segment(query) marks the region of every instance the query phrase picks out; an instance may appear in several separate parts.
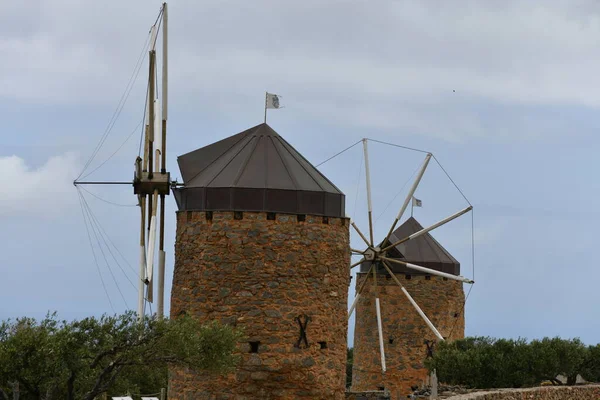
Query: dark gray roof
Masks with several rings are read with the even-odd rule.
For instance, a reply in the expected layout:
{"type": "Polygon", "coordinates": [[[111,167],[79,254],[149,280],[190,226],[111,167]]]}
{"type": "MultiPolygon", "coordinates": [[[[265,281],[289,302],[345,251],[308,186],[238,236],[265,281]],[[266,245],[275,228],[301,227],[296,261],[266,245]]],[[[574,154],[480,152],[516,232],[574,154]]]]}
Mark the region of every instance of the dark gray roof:
{"type": "Polygon", "coordinates": [[[267,124],[263,123],[240,133],[178,157],[178,161],[185,187],[176,190],[175,195],[180,209],[262,211],[323,215],[344,217],[344,194],[322,174],[295,149],[267,124]]]}
{"type": "MultiPolygon", "coordinates": [[[[461,265],[434,237],[427,233],[414,239],[396,246],[397,251],[402,255],[404,260],[415,263],[434,263],[456,265],[461,265]]],[[[405,238],[416,232],[420,231],[424,227],[413,217],[411,217],[394,231],[390,237],[389,242],[393,243],[405,238]]]]}
{"type": "MultiPolygon", "coordinates": [[[[416,238],[403,243],[388,251],[388,257],[394,258],[443,272],[460,275],[460,263],[432,236],[427,233],[416,238]]],[[[423,227],[414,217],[410,217],[390,235],[389,244],[397,242],[423,229],[423,227]]],[[[397,273],[402,273],[414,275],[424,275],[422,273],[395,263],[393,263],[392,270],[397,273]]],[[[364,262],[361,266],[361,272],[367,272],[370,267],[370,262],[364,262]]],[[[378,272],[384,272],[383,267],[378,267],[378,272]]]]}

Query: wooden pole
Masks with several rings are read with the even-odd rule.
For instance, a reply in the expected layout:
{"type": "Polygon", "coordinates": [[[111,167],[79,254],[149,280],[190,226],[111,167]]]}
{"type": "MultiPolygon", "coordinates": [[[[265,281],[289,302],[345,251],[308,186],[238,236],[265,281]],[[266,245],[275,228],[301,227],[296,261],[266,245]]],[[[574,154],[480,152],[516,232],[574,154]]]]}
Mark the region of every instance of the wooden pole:
{"type": "Polygon", "coordinates": [[[153,161],[154,151],[153,146],[155,131],[155,108],[154,104],[155,94],[155,77],[156,73],[155,68],[155,62],[156,54],[155,50],[151,50],[149,56],[150,60],[149,75],[149,105],[148,110],[149,116],[149,120],[148,127],[149,125],[148,143],[148,178],[152,180],[153,174],[153,161]]]}
{"type": "Polygon", "coordinates": [[[157,298],[157,314],[159,318],[163,318],[164,314],[164,288],[165,268],[165,264],[166,254],[164,250],[164,238],[165,232],[164,228],[165,214],[165,196],[163,193],[160,197],[160,221],[159,244],[159,262],[158,267],[157,290],[158,291],[157,298]]]}
{"type": "Polygon", "coordinates": [[[142,194],[140,203],[141,215],[140,222],[141,220],[140,229],[140,254],[139,269],[138,292],[138,321],[142,321],[144,313],[144,297],[145,281],[144,283],[146,265],[145,264],[145,215],[146,199],[146,195],[142,194]]]}
{"type": "Polygon", "coordinates": [[[430,320],[407,291],[395,275],[384,259],[383,261],[383,265],[387,271],[398,285],[403,293],[430,329],[440,341],[444,341],[443,337],[430,320]]]}
{"type": "Polygon", "coordinates": [[[410,190],[401,208],[390,229],[383,242],[381,243],[386,243],[403,214],[408,206],[409,201],[412,201],[412,198],[421,180],[431,158],[433,154],[428,153],[410,190]]]}
{"type": "Polygon", "coordinates": [[[160,400],[166,400],[166,390],[165,388],[161,388],[160,396],[160,400]]]}
{"type": "Polygon", "coordinates": [[[361,294],[368,280],[368,278],[373,268],[373,264],[372,262],[370,268],[365,277],[365,279],[359,288],[358,287],[357,293],[354,300],[348,313],[348,318],[349,320],[359,300],[361,294]]]}
{"type": "Polygon", "coordinates": [[[367,200],[368,204],[369,235],[370,241],[370,246],[374,246],[374,235],[373,231],[372,210],[371,189],[370,170],[368,154],[368,148],[367,139],[363,139],[364,162],[365,166],[366,180],[367,200]]]}
{"type": "MultiPolygon", "coordinates": [[[[166,173],[166,140],[168,112],[168,9],[166,1],[163,5],[163,55],[162,72],[162,129],[161,152],[161,173],[166,173]]],[[[158,292],[157,299],[157,314],[159,318],[163,318],[164,314],[164,288],[165,266],[166,254],[164,250],[165,220],[165,195],[161,193],[160,200],[160,221],[159,244],[159,257],[157,287],[158,292]]],[[[161,392],[162,397],[164,388],[161,392]]]]}
{"type": "Polygon", "coordinates": [[[380,251],[384,252],[400,244],[410,240],[414,239],[439,227],[459,217],[472,210],[472,205],[428,227],[414,233],[407,237],[387,246],[380,251]]]}

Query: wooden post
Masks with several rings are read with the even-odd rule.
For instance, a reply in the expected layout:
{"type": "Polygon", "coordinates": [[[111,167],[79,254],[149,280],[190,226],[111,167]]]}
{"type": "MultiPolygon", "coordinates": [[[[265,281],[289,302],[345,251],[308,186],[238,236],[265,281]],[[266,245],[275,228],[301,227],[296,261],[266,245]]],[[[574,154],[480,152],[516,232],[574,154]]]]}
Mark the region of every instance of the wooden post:
{"type": "Polygon", "coordinates": [[[160,400],[166,400],[167,396],[166,398],[166,390],[165,388],[161,388],[160,396],[160,400]]]}
{"type": "Polygon", "coordinates": [[[431,384],[431,392],[430,399],[437,399],[438,397],[438,381],[436,371],[435,369],[431,374],[430,380],[431,384]]]}

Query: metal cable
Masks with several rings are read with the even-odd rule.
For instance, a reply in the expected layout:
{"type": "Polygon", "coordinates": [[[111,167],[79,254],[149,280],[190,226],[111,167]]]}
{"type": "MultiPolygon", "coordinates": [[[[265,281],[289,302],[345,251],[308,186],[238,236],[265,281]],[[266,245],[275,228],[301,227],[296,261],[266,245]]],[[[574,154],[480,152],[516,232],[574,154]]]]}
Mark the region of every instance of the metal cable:
{"type": "Polygon", "coordinates": [[[378,140],[369,138],[367,138],[367,140],[382,144],[389,145],[389,146],[401,148],[409,150],[418,152],[425,153],[429,154],[430,152],[423,150],[409,147],[395,144],[378,140]]]}
{"type": "MultiPolygon", "coordinates": [[[[127,302],[122,292],[115,276],[109,263],[103,248],[98,237],[98,233],[96,231],[97,227],[94,225],[92,217],[90,216],[92,231],[96,239],[99,248],[107,267],[115,285],[128,310],[129,308],[127,302]]],[[[84,204],[88,207],[87,203],[84,197],[82,197],[84,204]]],[[[88,209],[88,215],[89,213],[89,207],[88,209]]]]}
{"type": "Polygon", "coordinates": [[[96,255],[91,238],[87,221],[82,200],[82,194],[78,189],[79,200],[83,218],[84,220],[84,225],[85,225],[89,243],[91,248],[94,260],[100,279],[103,289],[106,295],[111,308],[114,314],[116,313],[115,309],[113,305],[109,294],[107,290],[106,285],[102,276],[98,261],[96,255]]]}
{"type": "Polygon", "coordinates": [[[353,210],[353,214],[352,219],[354,222],[357,210],[357,201],[359,196],[360,190],[359,192],[361,179],[362,171],[363,167],[364,157],[363,153],[361,151],[361,160],[359,168],[359,172],[357,180],[356,191],[355,200],[353,210]]]}
{"type": "Polygon", "coordinates": [[[104,161],[94,169],[80,179],[84,179],[99,169],[104,165],[123,148],[124,145],[128,142],[135,132],[144,121],[145,117],[145,114],[142,119],[136,126],[133,130],[115,151],[104,161]]]}
{"type": "Polygon", "coordinates": [[[396,195],[394,197],[386,206],[382,212],[375,220],[375,222],[381,218],[389,207],[402,192],[408,183],[410,182],[417,172],[421,167],[419,165],[408,179],[403,185],[396,195]]]}
{"type": "Polygon", "coordinates": [[[76,180],[80,179],[96,156],[112,130],[117,120],[121,113],[134,85],[142,65],[144,57],[144,51],[147,47],[150,40],[150,34],[146,38],[141,52],[135,65],[134,70],[131,76],[112,116],[99,141],[83,169],[76,180]]]}
{"type": "Polygon", "coordinates": [[[439,161],[436,156],[432,154],[433,157],[442,170],[455,187],[459,192],[465,200],[471,207],[472,205],[463,192],[454,181],[439,161]]]}
{"type": "Polygon", "coordinates": [[[334,158],[342,154],[348,150],[352,148],[361,142],[362,142],[362,139],[358,141],[345,149],[339,152],[320,163],[315,166],[316,167],[318,167],[329,161],[334,158]]]}
{"type": "MultiPolygon", "coordinates": [[[[116,263],[126,278],[134,289],[137,289],[121,265],[115,256],[110,247],[106,238],[109,240],[112,245],[116,248],[113,243],[108,236],[96,217],[93,213],[87,202],[85,202],[87,208],[90,215],[91,215],[102,240],[103,240],[105,246],[116,263]]],[[[139,276],[134,272],[136,278],[139,276]]]]}
{"type": "Polygon", "coordinates": [[[116,203],[106,200],[81,186],[77,186],[79,187],[92,196],[99,200],[112,205],[122,207],[136,207],[139,205],[137,204],[122,204],[116,203]]]}
{"type": "Polygon", "coordinates": [[[118,248],[110,238],[110,237],[106,231],[100,223],[100,222],[96,216],[95,218],[95,216],[91,210],[91,208],[87,202],[86,203],[91,213],[100,229],[101,229],[105,236],[116,251],[121,257],[125,263],[130,269],[134,274],[135,278],[139,278],[138,272],[133,268],[127,259],[126,259],[118,248]]]}

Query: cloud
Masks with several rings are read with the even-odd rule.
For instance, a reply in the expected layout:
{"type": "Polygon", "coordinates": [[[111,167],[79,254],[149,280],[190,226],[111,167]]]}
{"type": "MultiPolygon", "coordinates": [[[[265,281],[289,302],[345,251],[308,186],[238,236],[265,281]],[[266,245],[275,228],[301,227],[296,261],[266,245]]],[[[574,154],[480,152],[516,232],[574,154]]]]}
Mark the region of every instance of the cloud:
{"type": "Polygon", "coordinates": [[[6,157],[0,157],[0,168],[3,172],[0,176],[0,185],[3,189],[0,198],[0,217],[4,217],[20,215],[36,215],[55,216],[77,203],[77,196],[72,181],[81,168],[76,156],[70,152],[63,155],[52,157],[44,164],[36,168],[27,164],[25,160],[15,155],[6,157]]]}
{"type": "MultiPolygon", "coordinates": [[[[266,88],[284,95],[288,112],[339,124],[438,137],[453,140],[484,137],[503,138],[542,138],[567,126],[558,115],[531,122],[531,108],[566,105],[599,108],[600,95],[589,88],[594,86],[600,64],[595,38],[600,35],[600,6],[590,1],[546,1],[543,5],[527,2],[508,1],[496,4],[470,1],[450,6],[438,1],[361,3],[308,1],[281,5],[259,0],[251,4],[241,1],[202,3],[182,1],[170,5],[171,98],[174,106],[193,104],[208,113],[244,116],[255,106],[260,108],[260,96],[266,88]],[[481,112],[481,104],[490,104],[494,112],[481,112]]],[[[23,3],[13,3],[0,19],[0,48],[5,60],[0,67],[0,98],[55,104],[101,103],[113,106],[126,84],[146,34],[158,10],[159,2],[133,1],[108,7],[68,0],[38,3],[37,9],[23,3]]],[[[141,77],[134,96],[143,97],[145,82],[141,77]]]]}

